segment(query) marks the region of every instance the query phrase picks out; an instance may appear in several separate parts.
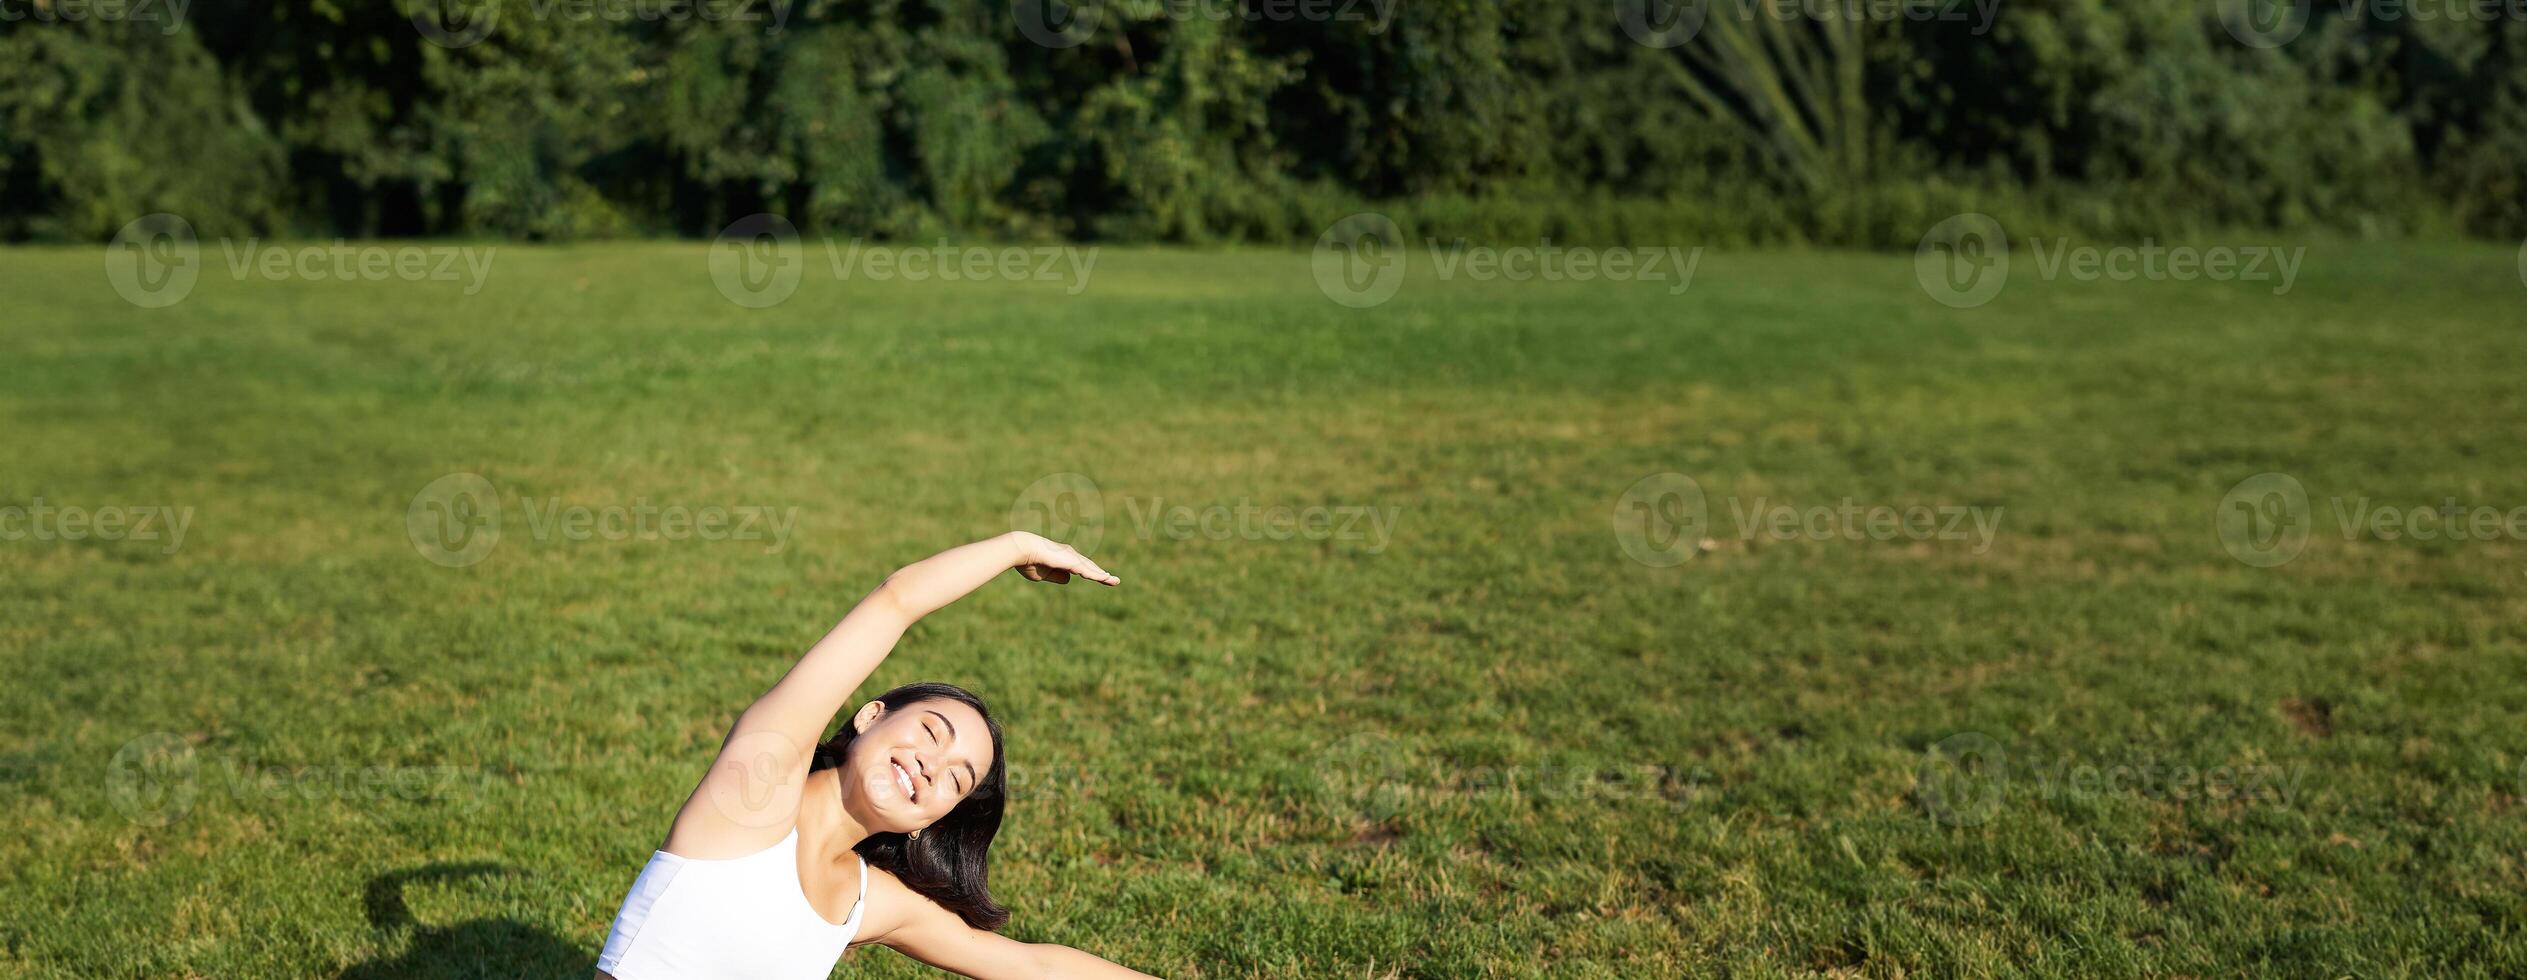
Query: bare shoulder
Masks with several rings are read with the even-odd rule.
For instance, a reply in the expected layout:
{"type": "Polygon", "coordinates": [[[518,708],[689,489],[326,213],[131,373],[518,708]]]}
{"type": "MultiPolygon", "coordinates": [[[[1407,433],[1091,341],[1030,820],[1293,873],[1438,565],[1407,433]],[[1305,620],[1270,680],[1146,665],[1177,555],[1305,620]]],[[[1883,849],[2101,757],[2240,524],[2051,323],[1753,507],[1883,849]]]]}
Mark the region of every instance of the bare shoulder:
{"type": "Polygon", "coordinates": [[[900,936],[909,927],[933,921],[942,916],[954,918],[953,914],[911,888],[890,872],[872,864],[868,868],[868,887],[859,932],[854,936],[853,945],[889,943],[890,938],[900,936]]]}
{"type": "Polygon", "coordinates": [[[943,971],[970,977],[1040,976],[1049,973],[1041,948],[970,926],[955,913],[911,889],[893,875],[872,868],[861,934],[853,942],[878,944],[943,971]]]}

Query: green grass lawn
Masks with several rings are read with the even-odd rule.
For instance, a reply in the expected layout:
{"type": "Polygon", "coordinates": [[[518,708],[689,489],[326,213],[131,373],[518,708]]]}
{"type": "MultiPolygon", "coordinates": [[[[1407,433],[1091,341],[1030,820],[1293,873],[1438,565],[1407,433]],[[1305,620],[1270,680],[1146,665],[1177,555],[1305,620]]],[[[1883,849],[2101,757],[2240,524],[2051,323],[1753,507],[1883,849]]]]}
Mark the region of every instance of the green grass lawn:
{"type": "MultiPolygon", "coordinates": [[[[1052,589],[1007,578],[916,627],[871,684],[943,679],[980,691],[1007,723],[1015,798],[992,876],[1016,934],[1176,976],[2137,975],[2521,975],[2527,962],[2527,543],[2514,533],[2390,537],[2368,509],[2527,507],[2527,298],[2511,248],[2316,242],[2285,296],[2264,283],[2047,280],[2024,252],[1996,300],[1962,311],[1930,301],[1907,254],[1710,253],[1683,294],[1663,283],[1440,280],[1425,254],[1391,302],[1352,310],[1320,293],[1305,254],[1104,250],[1086,283],[834,280],[813,248],[795,296],[750,310],[715,289],[703,243],[498,248],[486,283],[238,280],[215,242],[182,303],[144,310],[117,298],[95,248],[0,252],[1,506],[0,661],[0,976],[585,976],[618,903],[735,714],[887,571],[1048,504],[1125,587],[1052,589]],[[2230,489],[2261,473],[2287,474],[2308,503],[2266,515],[2307,535],[2294,560],[2258,568],[2216,530],[2230,489]],[[490,486],[500,530],[478,562],[434,562],[424,524],[464,472],[490,486]],[[185,525],[80,536],[51,507],[171,509],[185,525]],[[1869,532],[1870,515],[1918,507],[1991,521],[1989,536],[1869,532]],[[1666,472],[1694,481],[1701,515],[1627,490],[1666,472]],[[663,522],[724,515],[732,538],[663,522]]],[[[883,949],[847,956],[853,977],[927,973],[883,949]]]]}

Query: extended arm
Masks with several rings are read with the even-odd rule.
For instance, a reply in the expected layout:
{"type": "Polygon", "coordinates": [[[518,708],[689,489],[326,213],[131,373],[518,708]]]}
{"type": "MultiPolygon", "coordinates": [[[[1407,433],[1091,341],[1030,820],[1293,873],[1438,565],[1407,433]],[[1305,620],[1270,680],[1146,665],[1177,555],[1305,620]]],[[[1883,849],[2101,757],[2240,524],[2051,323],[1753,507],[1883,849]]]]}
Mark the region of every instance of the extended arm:
{"type": "Polygon", "coordinates": [[[683,856],[709,858],[716,852],[749,853],[773,841],[760,840],[769,831],[788,827],[795,815],[799,790],[824,730],[915,620],[959,599],[1012,566],[1028,570],[1028,577],[1060,582],[1075,574],[1112,586],[1120,580],[1066,546],[1027,532],[1015,532],[947,550],[900,569],[867,595],[767,692],[738,717],[711,769],[676,818],[668,850],[683,856]]]}
{"type": "Polygon", "coordinates": [[[1151,976],[1068,946],[1025,942],[969,926],[954,914],[905,888],[889,876],[872,876],[873,900],[885,902],[877,907],[892,913],[880,925],[884,931],[874,940],[933,967],[980,980],[1121,980],[1151,976]]]}

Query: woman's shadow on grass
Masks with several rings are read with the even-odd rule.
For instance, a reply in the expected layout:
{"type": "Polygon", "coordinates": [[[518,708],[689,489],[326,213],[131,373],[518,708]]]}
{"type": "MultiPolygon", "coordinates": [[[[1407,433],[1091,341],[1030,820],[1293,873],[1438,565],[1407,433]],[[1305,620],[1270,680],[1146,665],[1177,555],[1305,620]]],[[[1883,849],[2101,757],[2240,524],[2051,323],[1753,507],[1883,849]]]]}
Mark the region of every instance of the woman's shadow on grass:
{"type": "Polygon", "coordinates": [[[542,928],[509,918],[475,919],[444,927],[424,924],[413,918],[403,896],[408,885],[504,872],[499,865],[488,863],[436,863],[379,876],[368,883],[364,901],[367,919],[383,941],[402,941],[404,952],[355,964],[342,972],[336,980],[455,980],[459,978],[586,977],[593,975],[593,959],[577,946],[542,928]]]}

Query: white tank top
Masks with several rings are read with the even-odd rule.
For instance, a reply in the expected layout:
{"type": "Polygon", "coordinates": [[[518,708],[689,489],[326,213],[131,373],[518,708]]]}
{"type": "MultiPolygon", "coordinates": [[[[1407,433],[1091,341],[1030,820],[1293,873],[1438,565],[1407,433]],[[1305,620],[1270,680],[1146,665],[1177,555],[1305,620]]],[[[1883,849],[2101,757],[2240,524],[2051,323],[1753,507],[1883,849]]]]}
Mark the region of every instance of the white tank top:
{"type": "Polygon", "coordinates": [[[833,924],[817,912],[804,893],[796,866],[798,835],[794,828],[780,843],[749,856],[706,861],[655,851],[626,896],[596,966],[618,980],[736,980],[743,978],[825,980],[858,930],[866,908],[868,868],[860,858],[860,892],[845,923],[833,924]]]}

